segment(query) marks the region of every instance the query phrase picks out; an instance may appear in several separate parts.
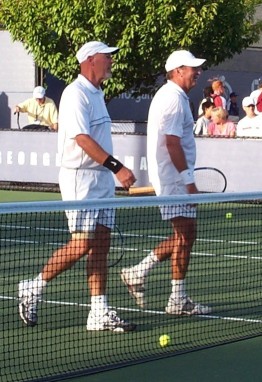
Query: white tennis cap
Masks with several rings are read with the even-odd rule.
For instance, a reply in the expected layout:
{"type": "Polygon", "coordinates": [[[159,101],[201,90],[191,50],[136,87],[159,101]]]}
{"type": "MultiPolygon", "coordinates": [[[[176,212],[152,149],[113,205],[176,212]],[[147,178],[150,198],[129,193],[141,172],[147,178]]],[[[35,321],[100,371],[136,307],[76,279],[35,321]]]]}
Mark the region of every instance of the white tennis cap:
{"type": "Polygon", "coordinates": [[[115,53],[120,49],[117,47],[110,47],[105,44],[101,42],[96,41],[92,41],[85,44],[80,48],[76,54],[77,59],[80,64],[84,61],[89,57],[94,55],[98,53],[104,53],[106,54],[111,53],[115,53]]]}
{"type": "Polygon", "coordinates": [[[34,88],[33,93],[33,98],[37,99],[41,99],[44,98],[45,94],[45,90],[42,86],[38,86],[34,88]]]}
{"type": "Polygon", "coordinates": [[[174,51],[168,58],[165,65],[165,68],[167,72],[182,66],[197,67],[201,66],[206,60],[204,59],[196,58],[193,54],[188,51],[184,50],[177,50],[179,51],[174,51]]]}
{"type": "Polygon", "coordinates": [[[242,101],[242,107],[247,107],[251,105],[255,105],[254,100],[252,97],[248,96],[246,97],[244,97],[242,101]]]}

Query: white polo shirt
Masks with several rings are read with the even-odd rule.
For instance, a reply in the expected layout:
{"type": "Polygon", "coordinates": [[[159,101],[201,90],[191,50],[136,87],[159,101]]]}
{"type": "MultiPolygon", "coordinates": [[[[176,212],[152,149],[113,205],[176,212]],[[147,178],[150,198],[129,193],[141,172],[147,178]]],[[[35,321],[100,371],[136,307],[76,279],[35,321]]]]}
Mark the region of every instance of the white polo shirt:
{"type": "Polygon", "coordinates": [[[181,138],[181,143],[185,156],[187,162],[188,168],[193,169],[195,164],[196,156],[196,147],[193,132],[194,122],[189,103],[189,99],[184,91],[178,85],[171,81],[169,81],[159,89],[152,100],[149,110],[147,133],[147,154],[149,179],[154,186],[171,184],[177,181],[181,180],[181,176],[175,167],[172,162],[166,146],[166,135],[173,135],[181,138]]]}
{"type": "Polygon", "coordinates": [[[79,74],[77,79],[65,88],[61,98],[59,110],[58,150],[61,162],[61,167],[73,169],[91,169],[108,170],[96,162],[85,153],[80,146],[78,146],[75,139],[78,134],[86,134],[93,138],[107,153],[112,154],[113,149],[111,133],[111,121],[104,100],[104,95],[101,89],[97,89],[83,76],[79,74]]]}

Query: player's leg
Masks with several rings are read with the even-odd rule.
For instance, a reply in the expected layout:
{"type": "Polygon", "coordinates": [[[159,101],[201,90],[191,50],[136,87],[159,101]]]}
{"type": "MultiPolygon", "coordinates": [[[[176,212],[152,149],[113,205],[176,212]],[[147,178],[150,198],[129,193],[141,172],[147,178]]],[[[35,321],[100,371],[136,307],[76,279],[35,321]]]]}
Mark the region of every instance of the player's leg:
{"type": "MultiPolygon", "coordinates": [[[[87,264],[88,283],[91,296],[91,309],[88,316],[87,323],[87,330],[109,330],[122,332],[134,330],[136,325],[120,319],[115,311],[111,311],[108,306],[106,290],[108,270],[108,265],[107,257],[109,252],[111,235],[111,231],[114,227],[115,223],[115,210],[111,208],[95,210],[93,216],[90,215],[84,224],[93,227],[94,234],[94,238],[88,255],[87,264]]],[[[105,171],[97,172],[94,172],[94,180],[92,190],[93,194],[101,198],[109,198],[114,195],[115,185],[114,180],[111,173],[105,171]]]]}
{"type": "Polygon", "coordinates": [[[201,305],[192,301],[188,296],[186,292],[186,276],[190,259],[190,255],[196,236],[196,218],[189,218],[180,216],[172,219],[175,241],[173,251],[171,258],[171,264],[172,282],[171,280],[172,289],[171,294],[166,307],[166,312],[169,314],[180,315],[207,314],[211,312],[211,309],[207,306],[201,305]]]}
{"type": "Polygon", "coordinates": [[[38,318],[37,316],[38,304],[42,297],[43,291],[48,282],[50,281],[66,270],[71,268],[78,260],[88,252],[89,244],[89,239],[78,239],[72,238],[65,246],[54,252],[40,273],[35,279],[29,280],[22,280],[19,284],[19,310],[20,316],[26,325],[31,326],[36,326],[38,318]]]}
{"type": "MultiPolygon", "coordinates": [[[[124,283],[127,287],[130,294],[135,300],[138,306],[142,308],[146,308],[145,287],[145,282],[147,276],[153,268],[161,262],[171,257],[173,251],[174,243],[175,238],[173,234],[165,240],[161,242],[144,258],[137,264],[133,266],[126,268],[121,269],[121,278],[124,283]]],[[[172,206],[161,206],[160,209],[161,215],[163,220],[169,221],[171,216],[173,216],[172,206]]],[[[176,193],[172,184],[165,187],[161,187],[161,190],[159,190],[159,195],[171,195],[176,193]]]]}
{"type": "MultiPolygon", "coordinates": [[[[111,228],[101,224],[97,224],[95,232],[95,236],[87,258],[87,276],[91,297],[91,309],[88,316],[87,323],[87,330],[110,330],[116,332],[125,332],[135,330],[136,325],[128,322],[122,319],[118,316],[116,311],[111,310],[108,305],[106,290],[108,273],[107,258],[110,246],[110,238],[111,228]]],[[[113,223],[114,217],[111,217],[110,227],[113,223]]]]}
{"type": "MultiPolygon", "coordinates": [[[[19,284],[19,314],[24,323],[29,326],[36,326],[38,318],[37,316],[38,304],[42,297],[43,290],[49,281],[50,281],[64,271],[70,268],[84,255],[88,252],[89,246],[89,239],[85,232],[88,232],[89,226],[81,226],[81,222],[86,211],[77,211],[71,210],[66,212],[69,230],[71,232],[72,236],[71,240],[64,246],[54,252],[38,276],[32,280],[22,280],[19,284]]],[[[80,173],[76,170],[61,169],[59,175],[59,180],[60,188],[63,200],[80,200],[85,199],[87,193],[85,189],[84,193],[81,185],[83,181],[83,173],[80,173]]]]}
{"type": "Polygon", "coordinates": [[[135,300],[138,306],[142,308],[146,308],[145,287],[145,282],[146,278],[149,273],[156,265],[165,260],[171,257],[174,245],[174,234],[167,239],[158,244],[158,246],[152,250],[141,262],[131,267],[121,269],[121,278],[124,283],[127,287],[130,294],[135,300]]]}

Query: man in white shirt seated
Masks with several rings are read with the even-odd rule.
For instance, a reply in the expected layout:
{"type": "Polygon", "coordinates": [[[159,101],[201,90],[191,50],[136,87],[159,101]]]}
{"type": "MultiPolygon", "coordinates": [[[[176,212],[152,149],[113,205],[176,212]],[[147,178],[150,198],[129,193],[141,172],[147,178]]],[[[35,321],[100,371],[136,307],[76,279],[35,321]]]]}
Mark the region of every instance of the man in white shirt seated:
{"type": "Polygon", "coordinates": [[[251,92],[250,97],[254,99],[255,108],[254,110],[256,115],[258,115],[262,113],[261,106],[262,106],[261,103],[262,84],[262,78],[259,78],[258,81],[258,85],[257,89],[251,92]]]}
{"type": "Polygon", "coordinates": [[[237,137],[262,137],[262,117],[255,114],[255,101],[249,96],[245,97],[242,101],[242,107],[246,114],[246,116],[244,117],[238,122],[237,127],[237,137]]]}

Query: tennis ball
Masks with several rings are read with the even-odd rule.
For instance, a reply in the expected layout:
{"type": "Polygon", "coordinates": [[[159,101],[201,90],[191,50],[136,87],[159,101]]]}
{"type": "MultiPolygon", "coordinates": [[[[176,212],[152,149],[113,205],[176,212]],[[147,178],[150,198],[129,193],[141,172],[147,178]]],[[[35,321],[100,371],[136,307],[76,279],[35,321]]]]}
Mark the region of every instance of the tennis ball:
{"type": "Polygon", "coordinates": [[[165,347],[169,345],[171,340],[169,335],[165,334],[163,336],[162,334],[159,338],[159,342],[161,347],[165,347]]]}
{"type": "Polygon", "coordinates": [[[232,214],[233,213],[229,212],[227,213],[226,214],[226,219],[231,219],[232,218],[232,214]]]}

